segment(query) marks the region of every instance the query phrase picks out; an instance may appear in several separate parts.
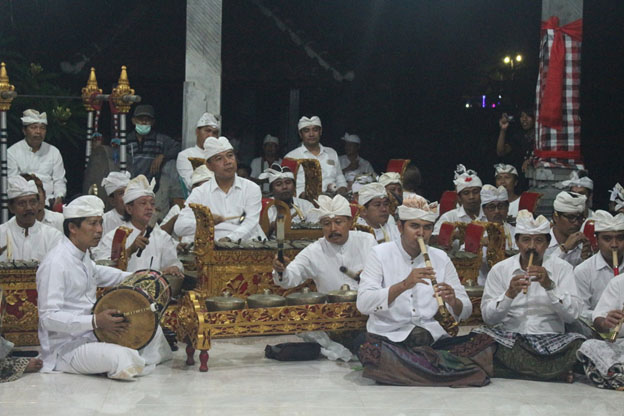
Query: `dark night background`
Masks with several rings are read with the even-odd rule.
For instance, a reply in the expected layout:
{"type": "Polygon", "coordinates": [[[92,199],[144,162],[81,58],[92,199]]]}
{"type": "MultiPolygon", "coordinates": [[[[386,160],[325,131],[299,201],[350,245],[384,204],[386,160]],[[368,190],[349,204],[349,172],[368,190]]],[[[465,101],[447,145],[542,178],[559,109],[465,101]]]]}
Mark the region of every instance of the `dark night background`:
{"type": "MultiPolygon", "coordinates": [[[[492,182],[499,113],[533,104],[537,74],[541,2],[533,0],[418,1],[414,0],[265,0],[261,2],[341,74],[353,71],[354,81],[337,81],[299,46],[250,0],[223,0],[222,95],[223,134],[243,139],[243,144],[259,153],[261,140],[268,133],[283,136],[290,88],[301,89],[300,114],[319,115],[324,124],[323,143],[343,152],[339,138],[347,131],[363,138],[362,154],[381,173],[388,158],[412,158],[422,170],[424,196],[436,200],[442,191],[452,187],[452,172],[458,162],[478,171],[484,182],[492,182]],[[469,98],[502,94],[501,106],[485,109],[464,107],[469,98]],[[521,53],[525,59],[513,72],[501,62],[504,55],[521,53]]],[[[18,64],[39,63],[53,83],[75,96],[86,83],[89,67],[95,66],[99,85],[107,93],[118,78],[121,65],[127,65],[131,87],[157,110],[158,130],[180,138],[182,115],[182,85],[184,81],[186,1],[140,1],[0,0],[0,59],[6,61],[9,76],[20,94],[34,94],[18,64]],[[77,74],[62,74],[59,63],[87,61],[77,74]]],[[[623,121],[624,1],[585,0],[581,91],[582,149],[587,167],[596,184],[594,206],[605,206],[609,187],[622,178],[621,154],[624,148],[620,127],[623,121]]],[[[84,150],[84,133],[47,138],[63,151],[71,193],[80,191],[84,150]]],[[[15,121],[27,102],[15,99],[10,116],[13,123],[10,144],[22,139],[15,121]]],[[[85,116],[77,100],[71,123],[85,129],[85,116]]],[[[101,131],[109,132],[105,115],[101,131]]],[[[62,131],[63,126],[50,127],[49,131],[62,131]]]]}

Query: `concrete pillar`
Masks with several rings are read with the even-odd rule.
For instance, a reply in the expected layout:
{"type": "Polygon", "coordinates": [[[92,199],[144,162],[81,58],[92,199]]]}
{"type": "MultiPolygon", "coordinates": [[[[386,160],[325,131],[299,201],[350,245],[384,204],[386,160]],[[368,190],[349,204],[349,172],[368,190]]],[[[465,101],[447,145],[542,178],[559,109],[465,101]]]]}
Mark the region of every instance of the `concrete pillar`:
{"type": "Polygon", "coordinates": [[[186,53],[185,78],[183,93],[183,109],[182,148],[187,148],[195,145],[195,124],[203,112],[207,111],[216,114],[220,114],[221,104],[221,62],[222,0],[187,0],[186,53]]]}

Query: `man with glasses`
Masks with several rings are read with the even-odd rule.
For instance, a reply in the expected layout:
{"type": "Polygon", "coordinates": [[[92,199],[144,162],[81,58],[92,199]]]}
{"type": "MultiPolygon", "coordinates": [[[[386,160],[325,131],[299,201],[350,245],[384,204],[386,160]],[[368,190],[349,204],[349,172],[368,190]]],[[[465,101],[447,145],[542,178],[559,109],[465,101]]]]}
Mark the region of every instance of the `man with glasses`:
{"type": "Polygon", "coordinates": [[[313,279],[319,292],[324,293],[340,289],[341,285],[348,284],[350,288],[354,289],[358,287],[359,273],[363,268],[372,247],[376,245],[375,239],[371,234],[357,231],[350,231],[352,223],[352,216],[349,203],[344,197],[337,195],[333,199],[322,194],[317,201],[319,207],[314,210],[319,217],[323,232],[323,237],[305,248],[292,260],[285,256],[284,263],[280,262],[276,256],[273,261],[273,274],[274,282],[282,287],[287,288],[298,286],[308,279],[313,279]]]}
{"type": "Polygon", "coordinates": [[[575,267],[588,258],[591,254],[591,247],[587,238],[580,230],[585,218],[586,196],[577,193],[566,191],[562,191],[556,197],[554,202],[553,225],[550,232],[551,237],[549,245],[546,251],[546,256],[556,256],[566,261],[575,267]]]}
{"type": "Polygon", "coordinates": [[[394,219],[390,214],[390,203],[385,186],[380,183],[376,182],[362,186],[359,190],[358,202],[363,207],[357,222],[363,225],[367,225],[371,227],[375,233],[375,237],[378,243],[400,240],[400,234],[394,219]]]}

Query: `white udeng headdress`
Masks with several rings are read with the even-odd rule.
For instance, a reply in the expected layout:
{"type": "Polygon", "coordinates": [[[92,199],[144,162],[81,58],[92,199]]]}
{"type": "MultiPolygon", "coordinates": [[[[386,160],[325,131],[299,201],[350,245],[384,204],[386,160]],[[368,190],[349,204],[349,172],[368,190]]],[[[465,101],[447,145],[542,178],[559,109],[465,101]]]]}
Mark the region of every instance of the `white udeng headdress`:
{"type": "Polygon", "coordinates": [[[568,180],[563,181],[554,185],[558,188],[561,189],[569,188],[573,186],[582,187],[593,190],[593,180],[586,176],[579,178],[578,171],[572,171],[568,180]]]}
{"type": "Polygon", "coordinates": [[[320,195],[315,202],[320,206],[310,211],[317,215],[319,219],[326,217],[345,216],[352,217],[351,210],[349,203],[342,195],[336,195],[333,199],[325,195],[320,195]]]}
{"type": "Polygon", "coordinates": [[[105,188],[106,194],[110,196],[111,194],[119,189],[124,188],[129,183],[130,179],[130,172],[126,171],[122,172],[110,172],[107,177],[103,178],[101,185],[105,188]]]}
{"type": "Polygon", "coordinates": [[[456,189],[458,193],[464,189],[470,187],[482,187],[482,182],[477,175],[476,171],[469,169],[467,170],[463,164],[458,164],[454,176],[454,182],[456,189]]]}
{"type": "Polygon", "coordinates": [[[515,233],[516,235],[523,234],[531,235],[542,234],[550,234],[550,224],[548,220],[542,215],[540,215],[536,218],[534,218],[532,213],[527,210],[521,210],[518,214],[516,220],[516,226],[515,233]]]}
{"type": "Polygon", "coordinates": [[[278,164],[274,164],[269,168],[265,169],[263,173],[261,173],[257,178],[261,180],[268,179],[270,184],[274,182],[275,180],[283,178],[284,179],[292,179],[294,182],[294,175],[288,167],[282,167],[278,164]]]}
{"type": "Polygon", "coordinates": [[[359,136],[357,135],[346,133],[345,134],[341,139],[342,140],[346,142],[354,143],[359,144],[361,143],[361,140],[359,136]]]}
{"type": "Polygon", "coordinates": [[[156,184],[156,179],[152,178],[151,184],[144,175],[139,175],[128,182],[128,186],[127,184],[123,197],[123,202],[127,204],[141,197],[146,196],[150,196],[155,197],[153,190],[156,184]]]}
{"type": "Polygon", "coordinates": [[[269,134],[267,134],[263,140],[263,145],[269,143],[274,143],[279,145],[279,138],[271,135],[269,134]]]}
{"type": "Polygon", "coordinates": [[[577,213],[584,212],[586,205],[586,196],[573,192],[565,191],[561,191],[556,197],[553,204],[554,210],[558,212],[567,213],[577,213]]]}
{"type": "Polygon", "coordinates": [[[400,184],[402,184],[400,174],[397,172],[386,172],[379,176],[378,181],[380,183],[384,186],[395,183],[400,184]]]}
{"type": "Polygon", "coordinates": [[[590,219],[594,221],[594,228],[595,232],[614,231],[624,231],[624,214],[620,213],[613,216],[609,212],[602,210],[595,211],[590,219]]]}
{"type": "Polygon", "coordinates": [[[615,203],[615,212],[619,211],[623,206],[624,208],[624,189],[618,182],[610,192],[610,201],[616,202],[615,203]]]}
{"type": "Polygon", "coordinates": [[[403,204],[398,207],[399,220],[413,220],[418,219],[434,223],[438,217],[438,202],[428,203],[426,199],[417,195],[403,199],[403,204]]]}
{"type": "Polygon", "coordinates": [[[377,182],[364,185],[359,189],[358,194],[358,202],[360,205],[364,205],[370,201],[375,198],[387,198],[388,196],[385,186],[377,182]]]}
{"type": "Polygon", "coordinates": [[[85,195],[77,198],[63,207],[63,213],[64,219],[81,218],[85,217],[102,216],[104,212],[104,202],[98,197],[94,195],[85,195]]]}
{"type": "Polygon", "coordinates": [[[502,173],[510,173],[515,175],[518,176],[518,172],[516,168],[509,164],[499,163],[494,165],[495,171],[495,175],[502,173]]]}
{"type": "Polygon", "coordinates": [[[481,206],[485,205],[491,202],[502,201],[508,201],[508,193],[505,187],[501,186],[497,188],[489,184],[485,184],[481,189],[480,193],[481,199],[481,206]]]}
{"type": "Polygon", "coordinates": [[[214,176],[214,173],[210,170],[208,168],[204,163],[194,170],[191,176],[191,184],[194,185],[200,182],[211,180],[214,176]]]}
{"type": "Polygon", "coordinates": [[[46,125],[48,124],[47,119],[47,115],[45,112],[41,113],[32,109],[28,109],[23,112],[23,117],[21,117],[22,124],[25,126],[32,124],[41,123],[46,125]]]}
{"type": "Polygon", "coordinates": [[[318,116],[314,116],[310,118],[304,116],[302,117],[301,117],[298,123],[298,130],[300,130],[306,127],[313,126],[318,126],[322,128],[321,120],[318,116]]]}
{"type": "Polygon", "coordinates": [[[225,137],[222,136],[218,138],[212,137],[206,138],[203,146],[206,153],[206,159],[209,159],[213,156],[219,153],[234,149],[229,140],[225,137]]]}
{"type": "Polygon", "coordinates": [[[19,175],[15,175],[8,178],[8,183],[7,192],[9,200],[20,197],[30,195],[38,195],[38,189],[34,180],[30,180],[28,181],[23,177],[19,175]]]}
{"type": "Polygon", "coordinates": [[[211,113],[206,112],[202,114],[202,115],[198,121],[196,127],[199,128],[205,126],[210,126],[214,128],[219,128],[219,123],[218,116],[215,115],[211,113]]]}

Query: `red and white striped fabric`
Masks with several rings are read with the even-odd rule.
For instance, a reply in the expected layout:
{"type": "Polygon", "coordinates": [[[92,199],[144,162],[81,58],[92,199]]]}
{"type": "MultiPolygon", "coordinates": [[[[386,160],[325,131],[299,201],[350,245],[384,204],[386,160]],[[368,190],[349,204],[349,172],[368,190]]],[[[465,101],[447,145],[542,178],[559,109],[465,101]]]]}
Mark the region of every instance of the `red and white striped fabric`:
{"type": "Polygon", "coordinates": [[[580,78],[581,62],[582,18],[559,28],[559,19],[553,16],[547,21],[542,23],[542,31],[539,72],[536,91],[536,141],[534,165],[538,167],[555,167],[584,169],[581,152],[581,122],[579,113],[580,101],[580,78]]]}

